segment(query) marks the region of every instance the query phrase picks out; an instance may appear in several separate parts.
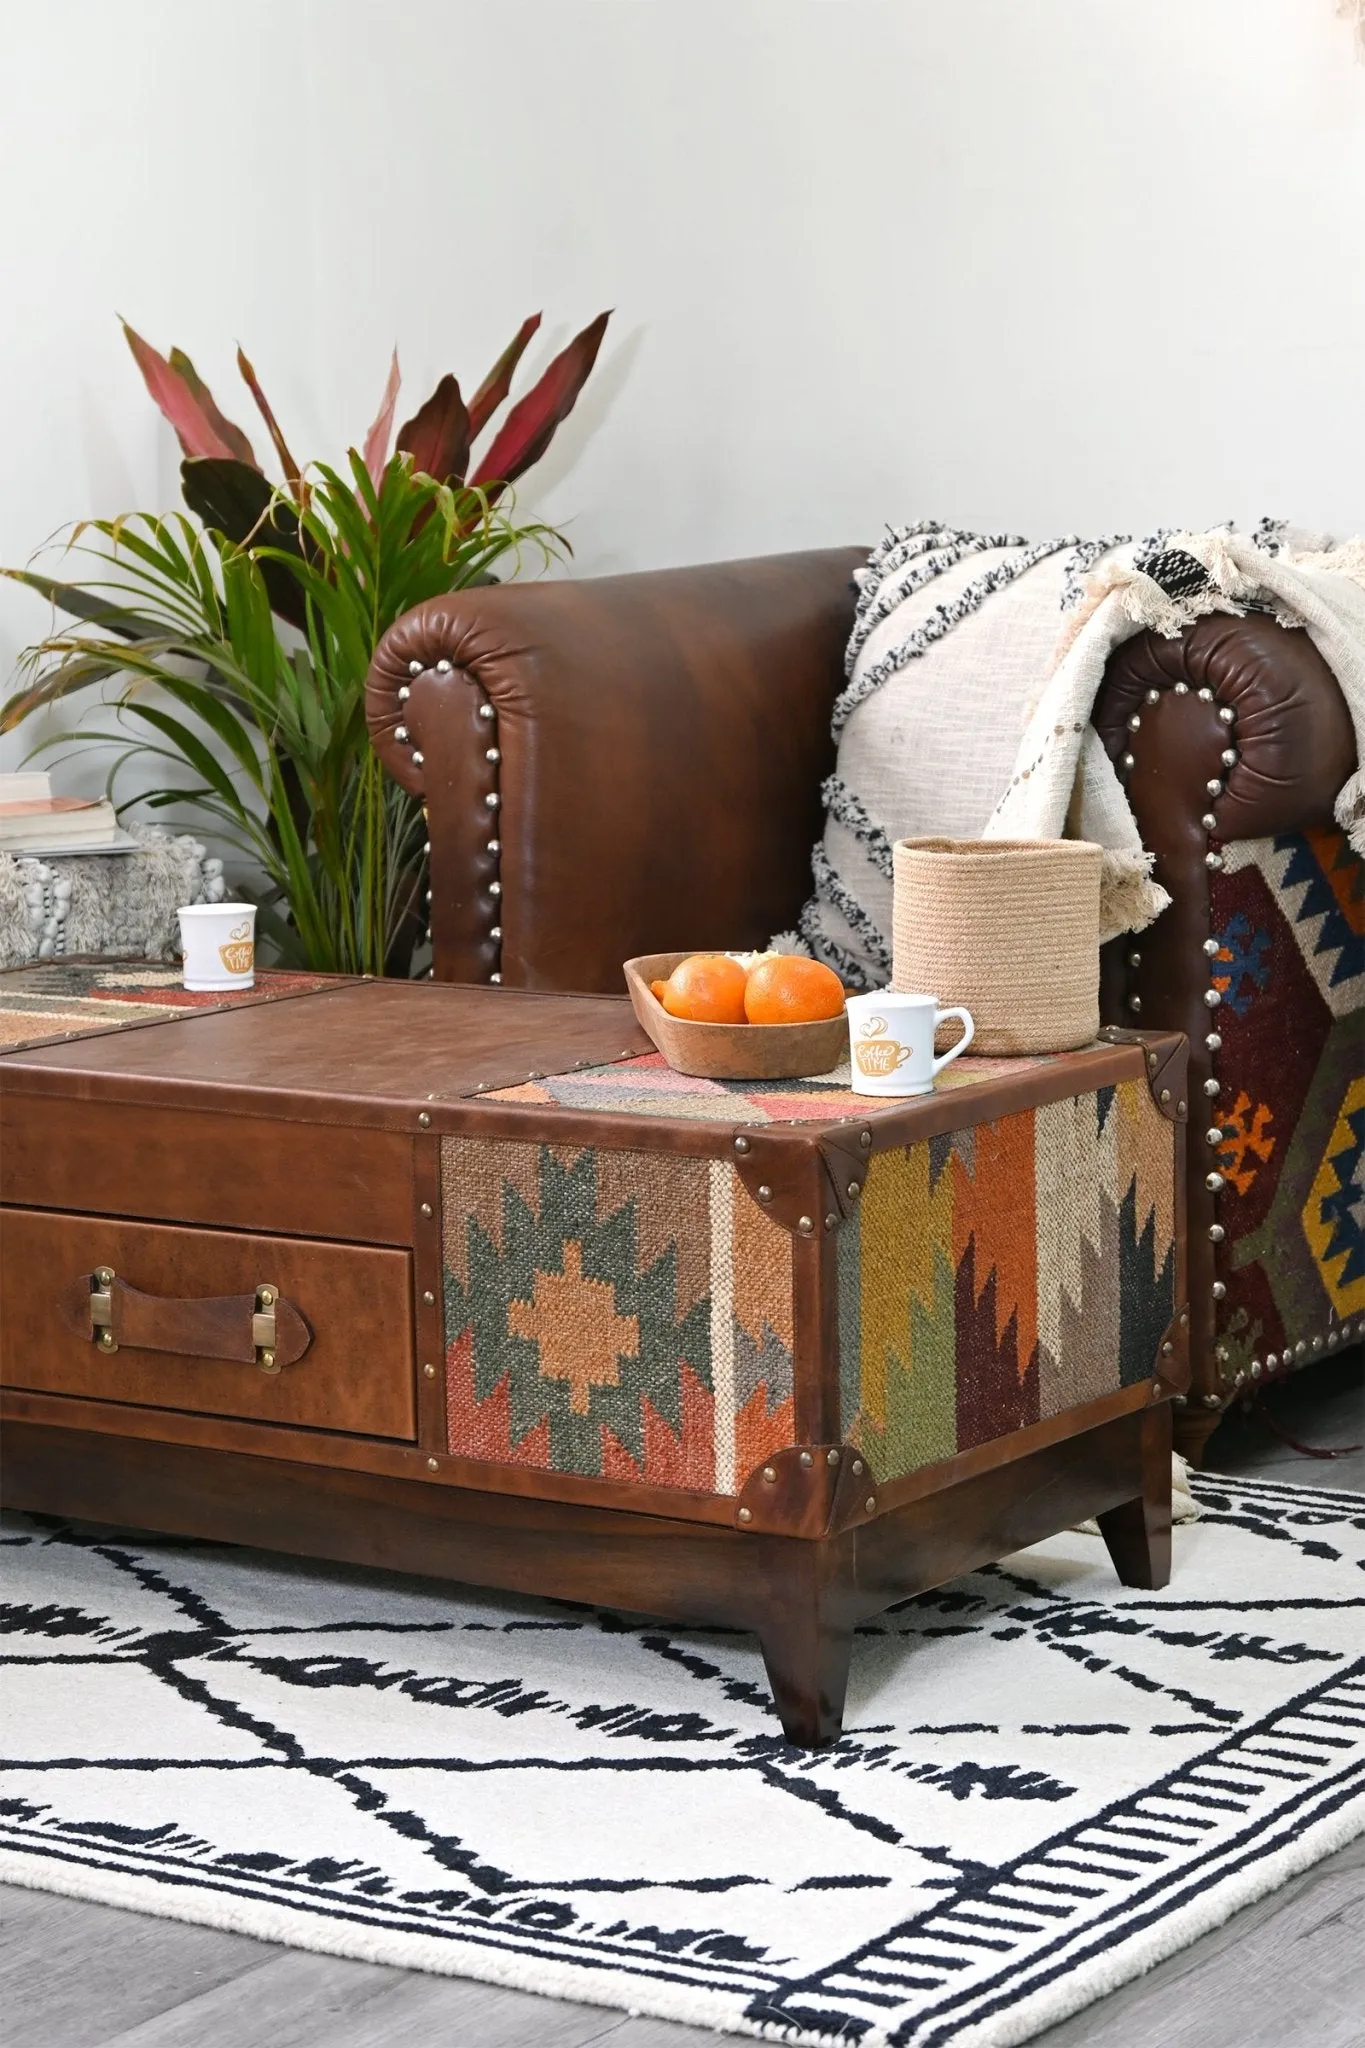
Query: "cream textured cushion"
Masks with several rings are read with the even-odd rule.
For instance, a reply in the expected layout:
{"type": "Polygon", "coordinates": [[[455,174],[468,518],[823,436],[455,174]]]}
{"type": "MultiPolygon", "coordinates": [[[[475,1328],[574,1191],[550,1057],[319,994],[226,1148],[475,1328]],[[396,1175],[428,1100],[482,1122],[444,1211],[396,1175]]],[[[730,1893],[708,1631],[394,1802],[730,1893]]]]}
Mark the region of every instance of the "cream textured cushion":
{"type": "Polygon", "coordinates": [[[978,838],[1009,782],[1029,712],[1050,670],[1066,604],[1079,596],[1081,575],[1115,543],[1110,539],[1081,543],[1073,535],[1033,546],[1014,535],[976,536],[930,524],[893,531],[857,576],[860,602],[849,649],[849,685],[836,707],[837,770],[826,785],[827,825],[813,856],[816,890],[800,919],[800,935],[809,949],[859,985],[879,985],[889,978],[892,893],[891,845],[901,837],[978,838]]]}

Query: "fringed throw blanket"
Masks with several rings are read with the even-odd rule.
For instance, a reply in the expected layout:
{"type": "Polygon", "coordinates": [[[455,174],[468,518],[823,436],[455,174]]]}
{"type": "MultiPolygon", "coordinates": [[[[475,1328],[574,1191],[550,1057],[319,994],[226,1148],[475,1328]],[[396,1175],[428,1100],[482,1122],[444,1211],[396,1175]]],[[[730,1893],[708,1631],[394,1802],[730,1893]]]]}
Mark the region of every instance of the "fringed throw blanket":
{"type": "MultiPolygon", "coordinates": [[[[834,706],[838,767],[825,786],[826,828],[812,855],[816,889],[794,932],[772,942],[809,950],[861,986],[889,979],[893,842],[904,835],[1086,837],[1105,847],[1104,937],[1142,928],[1165,907],[1123,788],[1089,720],[1109,655],[1123,640],[1148,629],[1173,636],[1206,612],[1260,609],[1309,632],[1341,682],[1361,741],[1365,741],[1365,541],[1332,550],[1325,536],[1290,535],[1283,522],[1264,521],[1254,535],[1159,533],[1137,542],[1122,534],[1082,540],[1073,534],[1034,544],[1015,534],[970,534],[930,521],[891,531],[856,577],[859,594],[847,656],[848,685],[834,706]]],[[[1339,798],[1337,815],[1356,849],[1365,851],[1365,791],[1359,770],[1339,798]]]]}

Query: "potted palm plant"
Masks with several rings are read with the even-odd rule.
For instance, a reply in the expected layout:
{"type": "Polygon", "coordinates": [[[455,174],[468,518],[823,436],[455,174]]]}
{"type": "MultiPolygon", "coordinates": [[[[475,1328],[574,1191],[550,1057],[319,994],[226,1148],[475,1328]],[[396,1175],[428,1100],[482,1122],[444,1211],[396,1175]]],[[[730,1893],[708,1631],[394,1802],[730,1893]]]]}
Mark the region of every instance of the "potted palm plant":
{"type": "Polygon", "coordinates": [[[362,690],[374,647],[391,622],[420,601],[515,569],[528,551],[545,560],[568,545],[550,526],[515,519],[508,487],[543,455],[591,372],[606,327],[604,312],[568,345],[510,411],[477,461],[470,452],[504,402],[540,316],[527,320],[468,403],[450,374],[394,435],[399,376],[396,352],[379,414],[362,446],[337,466],[297,463],[245,355],[237,363],[263,419],[284,479],[272,484],[242,429],[228,420],[182,350],[165,357],[124,326],[149,390],[179,437],[185,512],[80,522],[63,545],[78,573],[57,578],[32,567],[2,572],[46,596],[69,621],[21,654],[19,686],[0,709],[0,732],[73,693],[99,687],[104,717],[43,738],[32,752],[95,742],[115,748],[107,786],[119,810],[189,805],[263,875],[258,925],[282,962],[328,972],[409,973],[425,887],[425,836],[420,808],[384,771],[368,744],[362,690]],[[119,782],[134,759],[171,778],[120,802],[119,782]]]}

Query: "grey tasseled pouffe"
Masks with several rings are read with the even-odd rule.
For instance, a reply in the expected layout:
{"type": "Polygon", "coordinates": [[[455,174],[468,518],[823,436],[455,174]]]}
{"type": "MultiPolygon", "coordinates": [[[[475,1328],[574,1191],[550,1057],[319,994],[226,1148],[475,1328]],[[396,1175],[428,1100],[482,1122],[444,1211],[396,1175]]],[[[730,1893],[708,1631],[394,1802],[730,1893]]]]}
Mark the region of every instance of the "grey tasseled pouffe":
{"type": "Polygon", "coordinates": [[[37,960],[77,955],[172,961],[180,955],[177,909],[191,903],[221,901],[226,894],[222,860],[207,857],[205,845],[189,835],[172,836],[161,828],[132,825],[125,827],[139,843],[138,852],[49,859],[0,855],[0,968],[22,967],[37,960]]]}

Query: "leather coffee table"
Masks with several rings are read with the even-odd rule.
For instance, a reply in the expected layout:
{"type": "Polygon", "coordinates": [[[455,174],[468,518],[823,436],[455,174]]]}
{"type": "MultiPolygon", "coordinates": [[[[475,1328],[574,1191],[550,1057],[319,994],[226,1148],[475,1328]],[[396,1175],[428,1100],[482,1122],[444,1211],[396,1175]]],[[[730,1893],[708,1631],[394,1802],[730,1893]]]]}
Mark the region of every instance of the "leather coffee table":
{"type": "Polygon", "coordinates": [[[1163,1584],[1169,1568],[1170,1405],[1188,1373],[1180,1154],[1186,1116],[1184,1039],[1118,1033],[1081,1052],[1043,1060],[959,1060],[933,1095],[894,1103],[855,1097],[844,1079],[723,1085],[671,1074],[642,1036],[625,1000],[430,984],[309,982],[239,1007],[155,1010],[129,1028],[23,1047],[0,1058],[0,1163],[5,1491],[10,1506],[414,1572],[757,1632],[787,1738],[811,1745],[838,1735],[852,1632],[859,1619],[1094,1514],[1125,1584],[1163,1584]]]}

